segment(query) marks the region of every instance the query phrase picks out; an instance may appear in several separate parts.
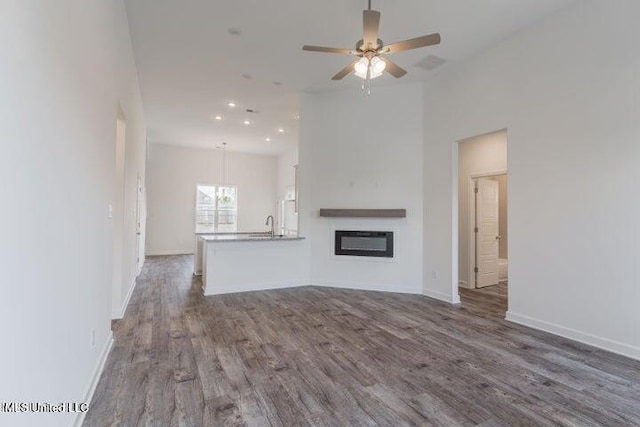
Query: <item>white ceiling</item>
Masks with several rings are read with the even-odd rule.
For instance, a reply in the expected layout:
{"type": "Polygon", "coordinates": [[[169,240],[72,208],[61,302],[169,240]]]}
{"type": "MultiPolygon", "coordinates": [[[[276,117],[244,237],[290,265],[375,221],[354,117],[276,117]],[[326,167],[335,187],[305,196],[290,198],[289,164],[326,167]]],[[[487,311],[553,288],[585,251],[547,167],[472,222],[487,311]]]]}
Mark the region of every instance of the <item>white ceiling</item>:
{"type": "MultiPolygon", "coordinates": [[[[306,91],[321,91],[341,89],[359,90],[361,80],[351,75],[338,83],[329,79],[351,60],[346,56],[301,51],[302,44],[352,48],[362,36],[362,10],[366,8],[365,0],[126,0],[129,22],[141,87],[150,142],[214,148],[227,141],[229,150],[276,155],[297,142],[299,94],[306,91]],[[231,99],[238,104],[234,110],[226,105],[231,99]],[[240,30],[241,35],[230,35],[229,28],[240,30]],[[224,116],[222,121],[213,120],[216,113],[224,116]],[[258,113],[245,113],[246,108],[255,109],[258,113]],[[248,126],[242,123],[246,118],[253,122],[248,126]]],[[[574,0],[373,0],[372,8],[382,12],[380,37],[386,44],[435,32],[442,35],[442,45],[394,54],[391,58],[408,71],[408,75],[398,80],[388,75],[374,80],[372,97],[376,95],[374,86],[427,79],[432,72],[414,66],[430,54],[446,59],[448,63],[438,70],[446,72],[447,65],[474,55],[574,0]]]]}

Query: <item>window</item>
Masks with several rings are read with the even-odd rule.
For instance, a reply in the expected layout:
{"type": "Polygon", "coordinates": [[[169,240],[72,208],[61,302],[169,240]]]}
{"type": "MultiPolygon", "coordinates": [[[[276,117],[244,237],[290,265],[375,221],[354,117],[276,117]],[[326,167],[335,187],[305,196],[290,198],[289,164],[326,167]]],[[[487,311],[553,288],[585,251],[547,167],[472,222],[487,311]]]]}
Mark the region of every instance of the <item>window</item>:
{"type": "Polygon", "coordinates": [[[196,232],[237,232],[237,187],[233,186],[211,186],[197,185],[196,210],[196,232]]]}

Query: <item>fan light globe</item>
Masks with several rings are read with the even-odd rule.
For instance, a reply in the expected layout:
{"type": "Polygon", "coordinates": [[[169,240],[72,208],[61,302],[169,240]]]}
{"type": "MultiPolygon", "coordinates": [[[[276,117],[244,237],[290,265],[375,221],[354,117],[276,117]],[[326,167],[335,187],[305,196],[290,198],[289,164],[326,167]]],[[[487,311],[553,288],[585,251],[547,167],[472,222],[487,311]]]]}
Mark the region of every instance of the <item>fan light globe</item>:
{"type": "Polygon", "coordinates": [[[369,63],[369,61],[365,58],[361,58],[355,65],[354,67],[356,74],[362,74],[366,75],[367,70],[369,63]]]}
{"type": "Polygon", "coordinates": [[[372,73],[376,74],[380,74],[384,71],[386,67],[386,63],[378,57],[374,57],[371,61],[372,73]]]}

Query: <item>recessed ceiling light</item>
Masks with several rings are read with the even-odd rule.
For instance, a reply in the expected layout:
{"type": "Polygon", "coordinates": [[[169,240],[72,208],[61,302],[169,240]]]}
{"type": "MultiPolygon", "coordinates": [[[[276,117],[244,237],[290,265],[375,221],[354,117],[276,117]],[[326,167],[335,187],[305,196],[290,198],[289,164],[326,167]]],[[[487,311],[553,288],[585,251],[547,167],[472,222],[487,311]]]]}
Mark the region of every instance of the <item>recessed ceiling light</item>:
{"type": "Polygon", "coordinates": [[[299,120],[300,118],[300,116],[301,115],[297,114],[294,116],[295,120],[299,120]]]}
{"type": "Polygon", "coordinates": [[[271,138],[268,137],[264,140],[267,142],[271,142],[271,138]]]}
{"type": "Polygon", "coordinates": [[[275,81],[272,83],[276,86],[281,86],[282,84],[283,83],[279,81],[275,81]]]}
{"type": "Polygon", "coordinates": [[[279,128],[278,131],[280,133],[284,133],[284,129],[283,128],[279,128]]]}
{"type": "Polygon", "coordinates": [[[250,125],[251,123],[251,121],[249,120],[245,120],[242,122],[246,125],[250,125]]]}
{"type": "Polygon", "coordinates": [[[224,118],[220,115],[215,115],[214,119],[219,121],[223,119],[224,118]]]}
{"type": "Polygon", "coordinates": [[[248,74],[244,73],[246,74],[242,74],[242,77],[247,80],[249,80],[253,78],[252,75],[248,74]]]}
{"type": "Polygon", "coordinates": [[[242,32],[240,29],[236,28],[228,28],[227,31],[230,35],[235,36],[239,36],[243,33],[242,32]]]}
{"type": "Polygon", "coordinates": [[[236,103],[234,101],[230,101],[228,104],[228,106],[234,108],[232,107],[236,107],[236,103]]]}

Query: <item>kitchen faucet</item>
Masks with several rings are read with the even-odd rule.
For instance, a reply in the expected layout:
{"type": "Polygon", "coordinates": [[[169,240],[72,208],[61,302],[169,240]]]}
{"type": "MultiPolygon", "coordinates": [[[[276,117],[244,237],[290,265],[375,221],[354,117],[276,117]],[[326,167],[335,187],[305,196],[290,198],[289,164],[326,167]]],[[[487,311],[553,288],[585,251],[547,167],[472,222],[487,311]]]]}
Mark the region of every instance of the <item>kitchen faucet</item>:
{"type": "Polygon", "coordinates": [[[271,238],[274,238],[275,234],[275,231],[274,226],[275,228],[274,221],[274,217],[271,215],[269,215],[266,220],[266,221],[265,225],[269,226],[269,220],[271,220],[271,238]]]}

